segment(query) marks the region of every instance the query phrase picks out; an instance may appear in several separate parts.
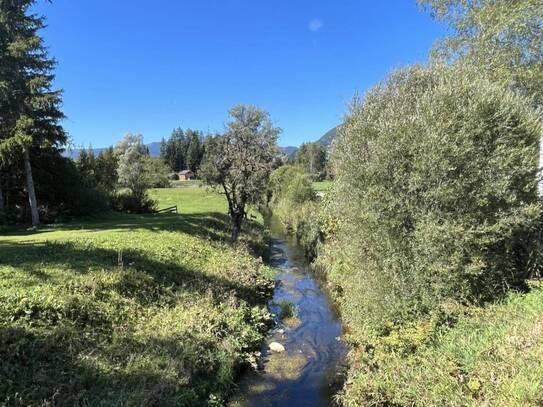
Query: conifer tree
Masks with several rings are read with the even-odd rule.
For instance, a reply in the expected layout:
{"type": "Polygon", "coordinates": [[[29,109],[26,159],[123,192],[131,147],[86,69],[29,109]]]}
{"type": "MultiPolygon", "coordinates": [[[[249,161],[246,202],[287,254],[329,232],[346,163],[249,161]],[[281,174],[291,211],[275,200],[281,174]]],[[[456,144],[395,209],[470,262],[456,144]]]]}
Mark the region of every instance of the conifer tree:
{"type": "Polygon", "coordinates": [[[36,0],[0,0],[0,161],[11,162],[22,157],[26,176],[26,186],[31,210],[32,224],[36,226],[39,222],[38,206],[32,171],[32,157],[43,149],[56,149],[66,143],[66,136],[60,122],[64,115],[60,110],[61,100],[61,91],[52,89],[54,61],[48,55],[42,39],[37,32],[44,27],[44,18],[30,13],[30,8],[36,0]]]}
{"type": "Polygon", "coordinates": [[[188,144],[186,152],[186,164],[187,168],[194,172],[198,171],[202,157],[202,151],[199,132],[189,129],[186,132],[187,142],[188,144]]]}

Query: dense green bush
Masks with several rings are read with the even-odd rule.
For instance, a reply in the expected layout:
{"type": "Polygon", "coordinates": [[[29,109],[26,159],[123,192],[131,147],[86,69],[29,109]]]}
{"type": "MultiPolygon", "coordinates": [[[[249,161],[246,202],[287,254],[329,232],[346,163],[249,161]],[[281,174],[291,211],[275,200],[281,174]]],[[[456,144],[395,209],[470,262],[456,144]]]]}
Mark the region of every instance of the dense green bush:
{"type": "MultiPolygon", "coordinates": [[[[67,217],[91,215],[108,210],[109,196],[103,187],[89,180],[88,176],[78,168],[72,160],[61,156],[52,151],[43,150],[36,162],[37,168],[35,172],[36,189],[40,204],[40,214],[43,221],[52,222],[67,217]]],[[[21,200],[27,200],[24,193],[21,200]]]]}
{"type": "Polygon", "coordinates": [[[538,143],[541,132],[540,116],[531,109],[528,101],[467,72],[459,72],[443,67],[413,67],[395,72],[384,82],[368,93],[362,102],[356,100],[339,133],[333,153],[333,165],[337,176],[332,199],[325,212],[331,215],[334,233],[320,262],[326,266],[345,319],[354,335],[359,337],[388,332],[391,326],[404,324],[431,313],[446,302],[479,303],[502,296],[509,288],[522,286],[525,279],[538,272],[540,267],[538,238],[541,210],[537,195],[538,143]]]}
{"type": "Polygon", "coordinates": [[[272,211],[280,220],[288,231],[295,235],[299,243],[304,249],[308,257],[312,258],[316,257],[318,247],[322,241],[323,236],[321,231],[320,212],[320,206],[316,199],[310,175],[304,172],[303,168],[296,166],[282,166],[273,172],[270,181],[271,201],[272,211]]]}
{"type": "Polygon", "coordinates": [[[112,201],[112,207],[116,210],[121,212],[132,213],[149,213],[154,212],[157,208],[157,202],[150,198],[146,193],[140,198],[136,197],[130,190],[126,189],[122,189],[114,194],[112,201]]]}

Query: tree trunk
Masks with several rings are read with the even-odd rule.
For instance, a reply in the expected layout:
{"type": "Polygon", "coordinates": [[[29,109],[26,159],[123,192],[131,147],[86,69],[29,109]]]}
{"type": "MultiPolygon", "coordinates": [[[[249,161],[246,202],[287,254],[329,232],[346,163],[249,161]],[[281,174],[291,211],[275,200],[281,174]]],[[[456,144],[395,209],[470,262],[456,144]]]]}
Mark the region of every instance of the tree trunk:
{"type": "Polygon", "coordinates": [[[4,199],[2,187],[1,180],[0,178],[0,221],[1,221],[3,217],[5,212],[4,199]]]}
{"type": "Polygon", "coordinates": [[[38,206],[35,191],[31,165],[28,147],[24,147],[23,155],[26,177],[28,194],[31,211],[32,225],[37,226],[39,222],[38,206]]]}
{"type": "Polygon", "coordinates": [[[230,213],[232,230],[231,239],[234,244],[237,240],[240,232],[243,219],[243,212],[233,211],[230,213]]]}

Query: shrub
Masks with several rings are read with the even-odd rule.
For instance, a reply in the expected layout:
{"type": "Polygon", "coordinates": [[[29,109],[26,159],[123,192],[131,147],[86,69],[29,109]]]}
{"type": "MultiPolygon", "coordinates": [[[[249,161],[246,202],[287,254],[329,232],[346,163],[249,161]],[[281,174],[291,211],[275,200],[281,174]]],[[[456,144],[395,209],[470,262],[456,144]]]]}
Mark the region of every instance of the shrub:
{"type": "Polygon", "coordinates": [[[431,313],[443,303],[451,300],[466,303],[483,302],[503,295],[509,288],[522,286],[525,279],[537,271],[540,265],[537,235],[541,210],[537,195],[538,144],[541,133],[540,116],[530,108],[529,101],[472,74],[443,67],[413,67],[395,72],[384,82],[368,93],[363,101],[355,101],[336,140],[332,158],[337,180],[327,212],[336,217],[335,234],[328,244],[322,263],[327,267],[332,285],[336,286],[344,317],[354,332],[363,335],[386,332],[388,324],[402,324],[431,313]]]}
{"type": "Polygon", "coordinates": [[[293,204],[300,204],[314,199],[315,193],[312,187],[312,184],[310,176],[306,174],[295,174],[292,179],[288,181],[285,189],[285,194],[284,198],[293,204]]]}
{"type": "Polygon", "coordinates": [[[157,202],[150,198],[146,193],[140,198],[131,193],[129,189],[124,189],[114,194],[112,205],[114,209],[121,212],[132,213],[150,213],[155,211],[157,207],[157,202]]]}
{"type": "Polygon", "coordinates": [[[294,177],[304,174],[304,172],[302,168],[298,166],[289,165],[285,165],[280,167],[273,171],[270,177],[268,196],[268,201],[272,200],[277,203],[284,195],[290,181],[294,177]]]}
{"type": "Polygon", "coordinates": [[[50,152],[44,151],[40,159],[45,164],[35,173],[36,187],[39,201],[42,205],[40,209],[42,220],[49,222],[56,221],[63,217],[84,216],[107,211],[109,198],[108,193],[102,186],[90,181],[88,176],[79,170],[72,160],[50,152]]]}
{"type": "Polygon", "coordinates": [[[300,245],[304,248],[306,255],[310,260],[317,256],[317,249],[322,241],[322,236],[320,218],[320,209],[319,205],[315,200],[316,196],[312,184],[311,177],[299,167],[295,166],[284,166],[279,168],[272,173],[270,184],[270,189],[272,196],[271,200],[273,212],[281,221],[287,230],[293,233],[296,237],[300,245]]]}

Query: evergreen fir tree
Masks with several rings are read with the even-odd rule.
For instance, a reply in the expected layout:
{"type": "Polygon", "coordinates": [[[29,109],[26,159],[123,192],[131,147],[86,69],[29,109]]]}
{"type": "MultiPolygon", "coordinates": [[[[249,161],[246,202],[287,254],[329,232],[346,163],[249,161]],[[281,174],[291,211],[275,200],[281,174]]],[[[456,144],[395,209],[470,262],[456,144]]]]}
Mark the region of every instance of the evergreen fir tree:
{"type": "Polygon", "coordinates": [[[38,205],[35,191],[31,160],[33,156],[39,154],[41,149],[52,149],[56,150],[66,142],[66,135],[59,122],[64,116],[60,110],[61,98],[61,91],[51,89],[54,78],[53,69],[56,63],[48,55],[42,39],[37,32],[45,26],[43,18],[29,12],[35,0],[0,0],[0,118],[0,158],[4,163],[23,158],[27,191],[30,204],[33,225],[39,224],[38,205]]]}

